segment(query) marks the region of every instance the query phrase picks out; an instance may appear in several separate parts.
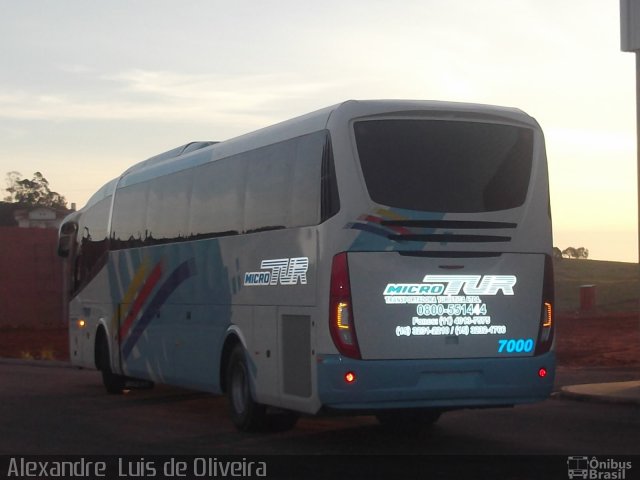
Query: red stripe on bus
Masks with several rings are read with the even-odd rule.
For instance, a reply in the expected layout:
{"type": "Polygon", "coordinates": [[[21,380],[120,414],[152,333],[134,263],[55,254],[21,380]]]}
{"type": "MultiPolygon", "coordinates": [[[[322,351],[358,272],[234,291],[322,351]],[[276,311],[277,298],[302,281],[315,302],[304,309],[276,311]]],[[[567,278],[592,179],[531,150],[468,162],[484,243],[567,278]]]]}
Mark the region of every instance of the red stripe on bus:
{"type": "Polygon", "coordinates": [[[159,262],[150,274],[135,300],[125,320],[122,324],[119,331],[119,340],[121,343],[128,333],[135,319],[138,315],[144,304],[160,279],[162,275],[162,262],[159,262]]]}
{"type": "MultiPolygon", "coordinates": [[[[383,227],[400,234],[408,234],[413,233],[409,229],[399,226],[385,226],[383,227]]],[[[384,218],[368,215],[364,215],[359,219],[369,222],[379,224],[384,220],[384,218]]]]}

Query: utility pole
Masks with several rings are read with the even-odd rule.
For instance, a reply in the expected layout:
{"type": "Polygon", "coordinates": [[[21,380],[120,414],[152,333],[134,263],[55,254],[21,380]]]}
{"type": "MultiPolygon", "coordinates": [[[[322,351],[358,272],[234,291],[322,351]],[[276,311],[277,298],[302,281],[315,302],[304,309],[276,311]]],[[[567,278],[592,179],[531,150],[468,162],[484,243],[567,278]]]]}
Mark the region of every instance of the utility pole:
{"type": "Polygon", "coordinates": [[[637,154],[638,216],[638,246],[639,264],[640,262],[640,0],[620,0],[621,47],[622,51],[635,53],[636,61],[636,114],[637,154]]]}
{"type": "MultiPolygon", "coordinates": [[[[621,50],[625,52],[635,52],[636,61],[636,150],[637,154],[638,202],[638,245],[639,265],[640,263],[640,0],[620,0],[621,38],[621,50]]],[[[640,311],[639,313],[639,328],[640,326],[640,311]]]]}

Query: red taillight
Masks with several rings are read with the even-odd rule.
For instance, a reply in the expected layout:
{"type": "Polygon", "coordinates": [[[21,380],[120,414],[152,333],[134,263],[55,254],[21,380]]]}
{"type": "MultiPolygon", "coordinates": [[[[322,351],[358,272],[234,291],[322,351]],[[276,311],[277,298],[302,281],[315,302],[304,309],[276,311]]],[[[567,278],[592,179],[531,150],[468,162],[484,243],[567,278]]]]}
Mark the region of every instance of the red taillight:
{"type": "Polygon", "coordinates": [[[349,357],[359,359],[361,358],[357,340],[353,317],[347,257],[346,251],[334,256],[332,264],[330,294],[330,330],[333,341],[340,354],[349,357]]]}
{"type": "Polygon", "coordinates": [[[545,260],[544,277],[542,293],[540,323],[538,339],[535,354],[537,355],[545,353],[549,351],[553,343],[554,325],[554,314],[553,310],[554,300],[554,276],[553,261],[550,256],[545,256],[545,260]]]}
{"type": "Polygon", "coordinates": [[[538,376],[541,378],[545,378],[547,375],[547,369],[543,367],[541,367],[538,372],[538,376]]]}
{"type": "Polygon", "coordinates": [[[355,382],[356,381],[356,377],[355,373],[351,372],[347,372],[344,377],[346,383],[350,384],[355,382]]]}

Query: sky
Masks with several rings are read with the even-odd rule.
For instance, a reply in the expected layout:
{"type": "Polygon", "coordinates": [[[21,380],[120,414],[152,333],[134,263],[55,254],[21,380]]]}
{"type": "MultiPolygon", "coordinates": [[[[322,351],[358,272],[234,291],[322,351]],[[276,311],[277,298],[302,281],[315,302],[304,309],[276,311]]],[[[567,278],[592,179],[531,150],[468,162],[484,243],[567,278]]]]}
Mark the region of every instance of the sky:
{"type": "Polygon", "coordinates": [[[109,0],[0,0],[0,177],[13,170],[27,177],[40,170],[53,188],[81,208],[94,191],[134,163],[193,140],[223,140],[348,99],[402,98],[486,103],[520,108],[537,119],[545,133],[549,165],[555,247],[587,247],[593,259],[637,262],[637,202],[635,100],[635,55],[621,52],[619,2],[615,0],[325,0],[319,3],[287,0],[109,0]]]}

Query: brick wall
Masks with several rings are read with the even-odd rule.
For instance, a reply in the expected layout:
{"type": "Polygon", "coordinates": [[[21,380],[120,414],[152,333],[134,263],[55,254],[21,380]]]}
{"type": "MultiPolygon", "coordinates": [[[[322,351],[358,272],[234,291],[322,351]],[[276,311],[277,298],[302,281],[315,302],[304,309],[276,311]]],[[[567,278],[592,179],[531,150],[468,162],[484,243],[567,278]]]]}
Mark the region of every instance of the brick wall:
{"type": "Polygon", "coordinates": [[[56,255],[57,243],[57,231],[53,229],[21,228],[13,227],[0,227],[0,327],[57,327],[64,326],[63,283],[63,261],[56,255]]]}

